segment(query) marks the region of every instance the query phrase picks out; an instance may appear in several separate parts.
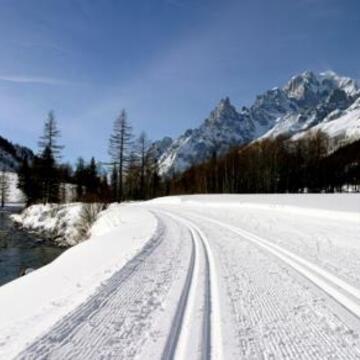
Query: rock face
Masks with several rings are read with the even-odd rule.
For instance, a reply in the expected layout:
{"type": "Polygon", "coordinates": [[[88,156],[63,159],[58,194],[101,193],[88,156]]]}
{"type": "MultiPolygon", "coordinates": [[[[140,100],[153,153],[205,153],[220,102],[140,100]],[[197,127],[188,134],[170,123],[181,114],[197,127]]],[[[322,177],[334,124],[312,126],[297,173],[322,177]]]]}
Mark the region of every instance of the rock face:
{"type": "Polygon", "coordinates": [[[359,104],[360,92],[357,83],[349,78],[339,76],[333,72],[327,72],[316,75],[312,72],[307,71],[290,79],[288,83],[281,88],[275,88],[257,96],[254,103],[251,107],[238,110],[233,106],[228,98],[222,99],[204,122],[197,129],[189,129],[182,135],[174,140],[167,138],[154,144],[167,144],[158,147],[159,167],[162,175],[169,175],[181,172],[193,165],[200,163],[210,158],[213,154],[222,155],[232,147],[247,143],[258,139],[282,135],[290,137],[303,136],[308,131],[314,128],[327,132],[330,137],[335,137],[343,142],[350,142],[360,138],[360,115],[359,104]],[[343,120],[344,115],[348,121],[343,120]]]}

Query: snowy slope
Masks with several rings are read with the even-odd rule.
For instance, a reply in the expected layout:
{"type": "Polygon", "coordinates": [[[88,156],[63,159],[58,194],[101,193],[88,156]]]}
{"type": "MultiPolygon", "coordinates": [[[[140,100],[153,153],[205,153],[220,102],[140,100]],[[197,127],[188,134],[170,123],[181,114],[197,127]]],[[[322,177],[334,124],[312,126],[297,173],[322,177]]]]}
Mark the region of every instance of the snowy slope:
{"type": "Polygon", "coordinates": [[[0,135],[0,169],[4,169],[12,172],[16,171],[19,167],[23,159],[26,158],[31,161],[34,155],[32,151],[25,147],[19,145],[15,145],[0,135]]]}
{"type": "Polygon", "coordinates": [[[359,137],[359,102],[360,92],[357,83],[352,79],[340,76],[331,71],[317,75],[311,72],[307,71],[290,79],[288,83],[281,88],[274,88],[257,97],[253,105],[248,108],[244,107],[239,111],[231,104],[228,98],[221,100],[209,117],[196,129],[188,130],[182,135],[176,139],[162,152],[159,161],[161,174],[167,175],[184,171],[192,165],[197,164],[209,159],[214,153],[221,155],[228,151],[232,146],[240,145],[260,138],[273,137],[281,135],[292,136],[296,134],[303,133],[315,127],[328,133],[335,141],[350,142],[359,137]],[[327,124],[331,121],[331,125],[327,124]]]}
{"type": "Polygon", "coordinates": [[[293,138],[298,139],[305,136],[312,131],[321,131],[327,134],[333,142],[335,147],[360,139],[360,98],[358,98],[350,107],[345,110],[336,110],[331,113],[325,118],[323,122],[311,128],[310,130],[296,134],[293,138]]]}

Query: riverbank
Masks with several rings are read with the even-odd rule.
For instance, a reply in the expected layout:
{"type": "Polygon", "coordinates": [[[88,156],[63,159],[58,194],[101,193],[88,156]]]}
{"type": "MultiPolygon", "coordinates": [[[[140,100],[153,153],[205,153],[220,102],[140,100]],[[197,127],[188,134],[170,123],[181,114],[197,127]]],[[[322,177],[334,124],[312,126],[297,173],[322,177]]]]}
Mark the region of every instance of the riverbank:
{"type": "Polygon", "coordinates": [[[11,219],[21,228],[36,235],[47,239],[60,247],[68,247],[73,246],[86,239],[88,234],[87,233],[99,213],[105,208],[103,204],[93,204],[72,203],[68,204],[41,204],[33,205],[27,208],[19,214],[12,215],[11,219]]]}
{"type": "Polygon", "coordinates": [[[37,269],[51,262],[65,250],[46,240],[35,234],[31,234],[26,231],[22,230],[15,226],[10,217],[22,210],[22,206],[10,206],[0,209],[0,286],[1,286],[19,277],[28,269],[37,269]]]}

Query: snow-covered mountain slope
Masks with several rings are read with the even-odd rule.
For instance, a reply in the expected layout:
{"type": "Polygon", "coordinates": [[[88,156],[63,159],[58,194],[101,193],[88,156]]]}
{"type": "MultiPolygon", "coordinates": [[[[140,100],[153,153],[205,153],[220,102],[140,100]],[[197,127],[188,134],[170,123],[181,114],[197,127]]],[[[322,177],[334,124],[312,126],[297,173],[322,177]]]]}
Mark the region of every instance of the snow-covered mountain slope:
{"type": "Polygon", "coordinates": [[[169,148],[172,144],[173,143],[173,139],[170,137],[166,136],[160,140],[154,142],[151,147],[151,153],[156,157],[154,158],[159,159],[169,148]]]}
{"type": "Polygon", "coordinates": [[[32,160],[34,156],[33,152],[29,149],[25,147],[19,145],[15,145],[6,139],[0,136],[0,169],[4,169],[8,171],[14,172],[20,167],[21,161],[25,158],[32,160]]]}
{"type": "Polygon", "coordinates": [[[338,109],[335,110],[331,113],[320,123],[309,130],[305,132],[298,133],[293,136],[294,141],[295,140],[305,136],[311,131],[321,131],[327,134],[330,138],[335,148],[349,143],[358,140],[360,137],[360,96],[350,107],[342,111],[338,109]]]}
{"type": "Polygon", "coordinates": [[[230,146],[245,142],[251,140],[251,135],[254,129],[249,117],[247,113],[238,113],[235,108],[230,102],[229,97],[221,100],[215,109],[200,127],[196,129],[187,131],[172,143],[170,147],[166,150],[160,158],[160,170],[162,173],[173,172],[179,172],[194,164],[201,162],[211,157],[214,152],[223,153],[228,150],[230,146]]]}
{"type": "Polygon", "coordinates": [[[341,138],[342,143],[350,142],[360,138],[360,129],[359,104],[360,90],[358,84],[352,79],[340,76],[332,72],[327,72],[316,75],[311,72],[307,71],[290,79],[288,83],[281,88],[276,87],[256,97],[254,104],[248,108],[244,107],[239,111],[231,104],[229,98],[222,99],[205,121],[196,129],[188,130],[182,135],[173,141],[159,156],[160,172],[164,175],[181,172],[193,165],[208,159],[214,154],[221,155],[228,151],[232,146],[236,146],[253,141],[260,138],[275,137],[280,135],[291,136],[301,133],[305,133],[313,128],[325,131],[336,140],[341,138]]]}

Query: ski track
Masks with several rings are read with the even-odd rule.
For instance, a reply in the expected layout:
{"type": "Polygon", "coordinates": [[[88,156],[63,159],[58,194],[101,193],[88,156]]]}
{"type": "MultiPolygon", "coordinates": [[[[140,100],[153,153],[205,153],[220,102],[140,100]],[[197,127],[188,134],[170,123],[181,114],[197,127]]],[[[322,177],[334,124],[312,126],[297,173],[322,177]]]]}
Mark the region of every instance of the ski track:
{"type": "Polygon", "coordinates": [[[217,325],[215,331],[212,324],[220,324],[219,304],[212,292],[217,290],[213,257],[205,235],[194,224],[175,215],[163,212],[156,214],[160,229],[154,238],[141,253],[103,285],[95,295],[57,324],[45,335],[37,340],[16,357],[19,359],[108,359],[129,358],[196,359],[222,359],[221,344],[221,331],[217,325]],[[166,321],[158,321],[166,317],[166,321]]]}
{"type": "Polygon", "coordinates": [[[205,230],[215,251],[221,272],[223,286],[220,292],[223,296],[222,305],[226,310],[222,320],[232,322],[227,328],[226,350],[224,358],[267,359],[360,359],[360,349],[359,334],[344,323],[326,298],[329,296],[354,315],[359,326],[359,290],[328,272],[309,262],[251,233],[216,220],[188,212],[177,211],[173,212],[196,223],[205,230]],[[317,296],[305,282],[305,286],[289,271],[289,267],[326,294],[326,296],[317,296]],[[273,286],[274,279],[277,286],[273,286]],[[229,238],[235,239],[234,243],[229,238]],[[281,261],[273,261],[274,258],[281,261]]]}
{"type": "Polygon", "coordinates": [[[232,231],[249,241],[264,249],[284,262],[300,273],[333,298],[340,304],[355,315],[356,317],[360,318],[360,290],[351,285],[327,271],[322,269],[318,266],[269,241],[261,237],[237,227],[226,224],[222,222],[204,217],[200,217],[203,219],[216,224],[232,231]]]}
{"type": "Polygon", "coordinates": [[[190,231],[192,235],[194,246],[194,263],[197,256],[201,254],[203,266],[203,279],[198,279],[198,281],[192,281],[192,272],[189,278],[189,285],[184,288],[185,293],[189,300],[190,290],[192,293],[192,301],[187,302],[187,309],[185,302],[180,298],[177,315],[175,318],[173,329],[168,336],[170,341],[163,354],[163,359],[185,359],[190,357],[194,360],[197,356],[200,359],[222,359],[222,342],[220,306],[218,298],[218,292],[217,277],[213,255],[206,236],[195,224],[188,220],[170,213],[165,213],[186,226],[190,231]],[[194,335],[189,330],[194,322],[193,315],[196,301],[195,288],[199,285],[202,280],[204,290],[200,297],[202,300],[201,308],[202,316],[202,324],[200,334],[194,334],[200,339],[198,347],[193,345],[189,346],[189,339],[194,335]],[[186,312],[187,317],[186,319],[181,315],[186,312]],[[180,335],[178,342],[176,342],[178,332],[180,335]],[[180,322],[180,315],[182,320],[180,322]]]}
{"type": "Polygon", "coordinates": [[[173,301],[169,303],[168,298],[177,299],[179,295],[177,287],[172,286],[178,282],[183,282],[188,270],[191,247],[187,246],[188,234],[186,230],[170,222],[172,226],[164,226],[159,219],[159,230],[157,236],[150,241],[143,251],[101,287],[97,293],[81,306],[58,323],[45,335],[36,341],[20,354],[16,359],[119,359],[146,358],[159,358],[159,354],[163,348],[168,333],[163,331],[171,325],[165,310],[171,314],[174,310],[173,301]]]}
{"type": "Polygon", "coordinates": [[[35,359],[192,359],[304,359],[311,360],[334,359],[360,359],[360,289],[353,284],[324,267],[276,243],[269,238],[255,234],[247,229],[195,212],[169,206],[151,206],[150,209],[158,219],[158,232],[138,255],[100,287],[96,293],[23,351],[15,358],[28,360],[35,359]],[[342,318],[344,312],[352,318],[352,326],[342,318]]]}

